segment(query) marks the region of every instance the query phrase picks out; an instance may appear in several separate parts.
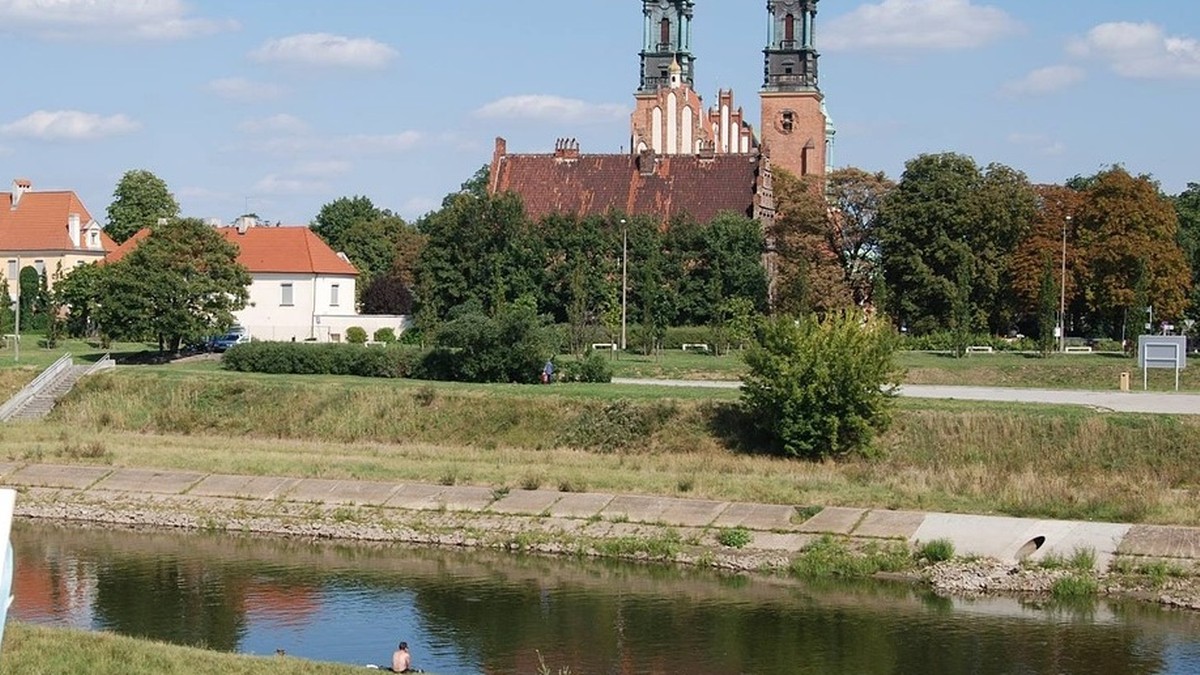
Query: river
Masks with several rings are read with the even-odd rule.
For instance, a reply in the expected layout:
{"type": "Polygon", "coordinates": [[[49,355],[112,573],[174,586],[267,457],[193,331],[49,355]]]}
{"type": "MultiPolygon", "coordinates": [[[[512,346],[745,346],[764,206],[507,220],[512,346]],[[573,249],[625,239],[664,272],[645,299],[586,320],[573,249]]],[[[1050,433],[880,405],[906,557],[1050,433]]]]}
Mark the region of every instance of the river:
{"type": "Polygon", "coordinates": [[[970,600],[941,598],[904,582],[812,583],[667,567],[474,551],[302,541],[233,534],[111,530],[20,521],[13,532],[17,563],[12,618],[33,623],[108,631],[212,649],[264,655],[283,649],[292,656],[354,664],[385,663],[398,640],[407,640],[419,668],[443,674],[535,674],[541,657],[554,674],[567,667],[573,675],[652,673],[705,675],[827,673],[1083,674],[1200,673],[1200,615],[1137,603],[1107,601],[1068,605],[1004,599],[970,600]]]}

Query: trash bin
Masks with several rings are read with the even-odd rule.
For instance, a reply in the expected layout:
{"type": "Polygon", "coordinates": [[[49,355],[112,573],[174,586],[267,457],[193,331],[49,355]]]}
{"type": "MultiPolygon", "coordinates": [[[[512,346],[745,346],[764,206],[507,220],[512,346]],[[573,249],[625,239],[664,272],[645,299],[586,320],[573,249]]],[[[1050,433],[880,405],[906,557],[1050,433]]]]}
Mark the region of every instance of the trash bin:
{"type": "Polygon", "coordinates": [[[1130,391],[1130,373],[1126,371],[1120,373],[1119,382],[1120,390],[1124,392],[1130,391]]]}

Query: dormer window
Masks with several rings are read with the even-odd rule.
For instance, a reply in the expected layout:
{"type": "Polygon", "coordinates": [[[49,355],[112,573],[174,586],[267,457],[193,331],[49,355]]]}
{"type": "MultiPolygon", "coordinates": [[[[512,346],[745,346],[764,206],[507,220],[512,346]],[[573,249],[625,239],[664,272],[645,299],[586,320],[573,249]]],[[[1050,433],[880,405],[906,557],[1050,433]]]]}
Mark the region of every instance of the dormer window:
{"type": "Polygon", "coordinates": [[[87,246],[90,249],[97,249],[101,248],[100,234],[97,229],[91,229],[88,231],[87,246]]]}

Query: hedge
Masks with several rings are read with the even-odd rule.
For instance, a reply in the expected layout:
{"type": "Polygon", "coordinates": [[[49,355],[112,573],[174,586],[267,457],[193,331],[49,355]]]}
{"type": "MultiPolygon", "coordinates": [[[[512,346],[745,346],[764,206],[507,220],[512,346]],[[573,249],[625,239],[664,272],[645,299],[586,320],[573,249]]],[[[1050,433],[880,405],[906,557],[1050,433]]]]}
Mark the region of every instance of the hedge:
{"type": "Polygon", "coordinates": [[[330,375],[353,375],[367,377],[402,378],[412,374],[422,354],[417,350],[400,346],[374,347],[353,344],[272,342],[252,342],[237,345],[225,352],[222,362],[224,368],[237,371],[275,374],[330,375]]]}

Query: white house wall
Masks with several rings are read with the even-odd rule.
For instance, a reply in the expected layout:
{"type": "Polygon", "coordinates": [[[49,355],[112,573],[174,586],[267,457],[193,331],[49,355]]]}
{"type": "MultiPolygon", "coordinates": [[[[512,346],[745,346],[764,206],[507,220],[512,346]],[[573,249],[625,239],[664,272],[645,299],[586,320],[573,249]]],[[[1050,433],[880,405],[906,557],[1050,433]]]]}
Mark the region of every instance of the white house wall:
{"type": "Polygon", "coordinates": [[[249,296],[246,307],[235,314],[237,322],[247,330],[252,338],[271,341],[301,341],[311,338],[322,339],[321,331],[317,329],[316,317],[323,315],[355,315],[355,277],[348,276],[300,274],[256,273],[249,288],[249,296]],[[292,284],[292,301],[290,305],[282,304],[284,284],[292,284]],[[338,304],[332,305],[332,286],[338,285],[338,304]]]}

